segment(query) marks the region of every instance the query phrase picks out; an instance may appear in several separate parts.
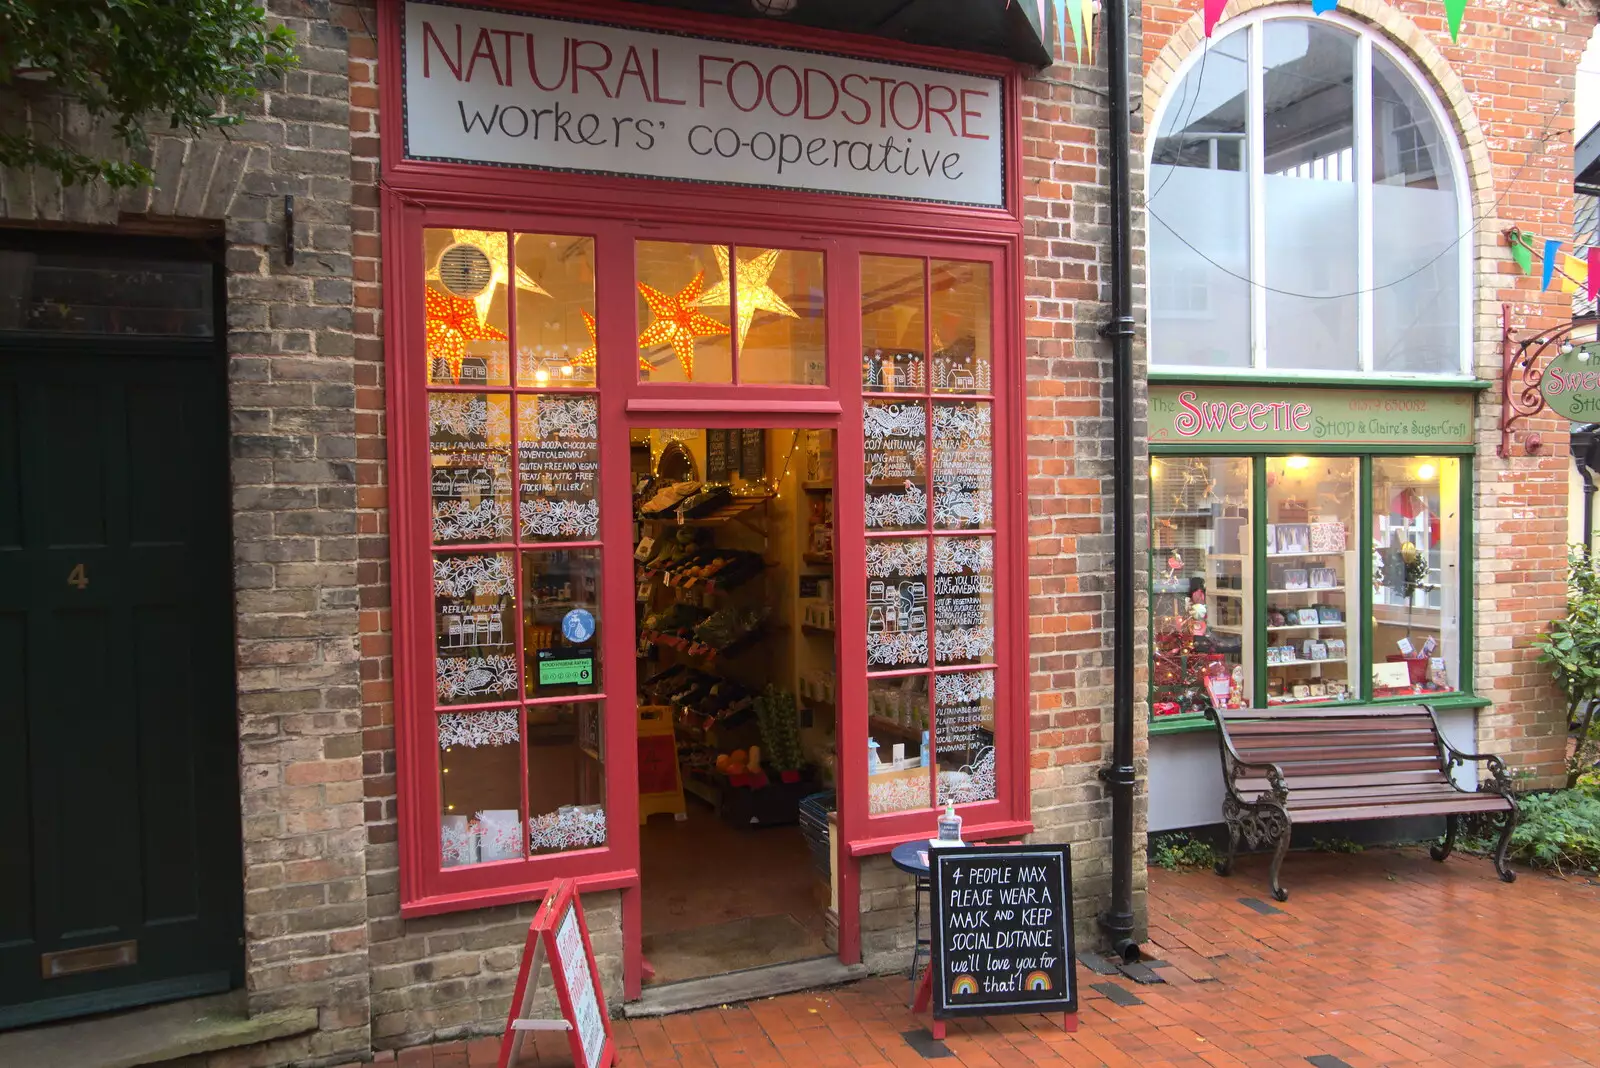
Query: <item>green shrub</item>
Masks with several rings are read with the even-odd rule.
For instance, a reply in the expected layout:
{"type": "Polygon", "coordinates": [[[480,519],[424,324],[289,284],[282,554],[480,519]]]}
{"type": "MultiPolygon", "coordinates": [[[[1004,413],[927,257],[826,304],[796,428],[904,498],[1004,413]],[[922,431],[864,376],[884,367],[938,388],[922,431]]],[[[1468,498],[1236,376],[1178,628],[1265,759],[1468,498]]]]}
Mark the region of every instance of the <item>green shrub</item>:
{"type": "Polygon", "coordinates": [[[1218,860],[1216,852],[1208,842],[1193,838],[1181,832],[1172,832],[1154,836],[1151,841],[1150,852],[1151,862],[1160,867],[1170,870],[1181,870],[1213,866],[1218,860]]]}
{"type": "Polygon", "coordinates": [[[1345,854],[1353,854],[1363,852],[1364,846],[1346,837],[1335,837],[1327,839],[1314,839],[1313,844],[1315,851],[1345,854]]]}
{"type": "Polygon", "coordinates": [[[1577,786],[1581,776],[1592,768],[1600,754],[1600,668],[1600,573],[1592,556],[1579,545],[1569,549],[1567,613],[1549,624],[1545,632],[1531,642],[1531,646],[1539,650],[1539,662],[1549,667],[1553,680],[1567,698],[1567,721],[1576,743],[1568,762],[1567,788],[1577,786]]]}
{"type": "MultiPolygon", "coordinates": [[[[1559,874],[1569,870],[1600,871],[1600,789],[1574,789],[1519,797],[1520,821],[1512,836],[1508,857],[1537,867],[1550,869],[1559,874]]],[[[1491,852],[1497,842],[1500,816],[1478,821],[1462,845],[1475,852],[1491,852]]]]}

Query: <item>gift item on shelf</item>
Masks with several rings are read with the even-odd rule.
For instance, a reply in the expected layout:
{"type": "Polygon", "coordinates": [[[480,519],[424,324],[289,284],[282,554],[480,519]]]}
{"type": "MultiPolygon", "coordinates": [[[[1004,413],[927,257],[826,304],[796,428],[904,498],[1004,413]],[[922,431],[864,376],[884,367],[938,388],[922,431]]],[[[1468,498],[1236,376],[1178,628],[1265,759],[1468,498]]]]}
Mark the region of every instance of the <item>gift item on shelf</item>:
{"type": "Polygon", "coordinates": [[[1330,589],[1339,586],[1336,572],[1332,568],[1318,567],[1310,570],[1310,584],[1311,588],[1330,589]]]}
{"type": "Polygon", "coordinates": [[[1342,660],[1346,658],[1346,642],[1342,639],[1328,639],[1326,643],[1328,658],[1342,660]]]}
{"type": "Polygon", "coordinates": [[[1344,524],[1337,522],[1318,522],[1310,524],[1310,551],[1314,553],[1341,553],[1346,550],[1347,536],[1344,524]]]}

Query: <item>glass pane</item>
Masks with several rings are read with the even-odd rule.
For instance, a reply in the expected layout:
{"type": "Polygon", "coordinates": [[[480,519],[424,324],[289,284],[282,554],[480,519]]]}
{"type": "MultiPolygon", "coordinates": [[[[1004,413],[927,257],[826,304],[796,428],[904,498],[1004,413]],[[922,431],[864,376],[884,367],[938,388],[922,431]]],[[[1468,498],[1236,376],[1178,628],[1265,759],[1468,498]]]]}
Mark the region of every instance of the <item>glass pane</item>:
{"type": "Polygon", "coordinates": [[[987,393],[992,392],[992,301],[991,270],[988,264],[937,260],[931,262],[930,308],[932,320],[933,388],[936,392],[987,393]]]}
{"type": "Polygon", "coordinates": [[[868,761],[869,811],[873,814],[928,808],[932,802],[931,783],[932,774],[928,736],[928,675],[919,674],[910,676],[868,679],[869,734],[868,761]]]}
{"type": "Polygon", "coordinates": [[[439,383],[504,385],[509,383],[509,348],[506,286],[509,276],[508,237],[505,233],[472,230],[430,229],[424,231],[424,255],[427,268],[425,296],[425,340],[430,382],[439,383]]]}
{"type": "Polygon", "coordinates": [[[1452,457],[1375,457],[1372,462],[1374,696],[1434,693],[1459,690],[1460,644],[1459,613],[1460,569],[1460,461],[1452,457]]]}
{"type": "Polygon", "coordinates": [[[518,476],[521,537],[533,541],[561,541],[592,540],[598,536],[598,455],[597,398],[592,395],[545,394],[518,395],[518,476]]]}
{"type": "Polygon", "coordinates": [[[935,538],[934,569],[935,660],[940,665],[992,662],[994,658],[994,558],[992,537],[954,538],[935,538]]]}
{"type": "Polygon", "coordinates": [[[504,394],[430,394],[429,415],[431,463],[432,534],[438,544],[511,540],[512,530],[510,463],[510,398],[504,394]]]}
{"type": "Polygon", "coordinates": [[[967,803],[994,799],[996,795],[995,747],[995,673],[991,671],[946,673],[935,676],[935,719],[934,742],[938,758],[938,804],[967,803]]]}
{"type": "Polygon", "coordinates": [[[529,706],[527,710],[527,740],[530,856],[600,847],[606,843],[602,706],[598,703],[529,706]]]}
{"type": "Polygon", "coordinates": [[[517,274],[517,378],[519,386],[594,385],[597,361],[594,242],[592,238],[541,234],[518,234],[515,240],[515,259],[517,274]]]}
{"type": "Polygon", "coordinates": [[[924,260],[918,259],[865,255],[861,257],[862,342],[862,386],[868,392],[924,392],[926,388],[925,346],[926,342],[924,260]]]}
{"type": "Polygon", "coordinates": [[[464,713],[449,713],[438,716],[442,810],[441,829],[441,864],[446,867],[520,858],[523,854],[519,780],[520,773],[518,712],[515,708],[464,713]]]}
{"type": "Polygon", "coordinates": [[[925,402],[870,402],[864,405],[863,420],[866,499],[865,523],[868,530],[926,529],[928,521],[927,481],[927,407],[925,402]]]}
{"type": "Polygon", "coordinates": [[[1250,222],[1246,136],[1248,31],[1239,30],[1212,42],[1203,60],[1194,66],[1167,100],[1150,165],[1149,182],[1152,365],[1242,367],[1251,365],[1251,325],[1249,276],[1250,222]]]}
{"type": "MultiPolygon", "coordinates": [[[[733,288],[737,309],[738,368],[740,382],[821,385],[826,383],[826,341],[824,256],[822,252],[745,248],[734,250],[739,263],[733,288]]],[[[725,306],[728,302],[726,282],[710,287],[701,300],[701,307],[725,306]]]]}
{"type": "Polygon", "coordinates": [[[927,574],[927,542],[926,538],[888,539],[868,539],[866,546],[867,600],[867,648],[869,668],[890,669],[928,665],[927,574]]]}
{"type": "Polygon", "coordinates": [[[1254,702],[1254,629],[1251,503],[1251,460],[1244,458],[1162,457],[1151,460],[1151,620],[1152,630],[1151,715],[1155,717],[1204,712],[1222,702],[1225,707],[1246,707],[1254,702]]]}
{"type": "Polygon", "coordinates": [[[640,382],[732,382],[731,331],[725,279],[729,250],[726,246],[641,241],[636,243],[640,382]],[[721,279],[723,304],[715,304],[721,279]]]}
{"type": "Polygon", "coordinates": [[[987,402],[938,402],[933,403],[933,472],[934,486],[933,519],[937,529],[978,529],[993,526],[992,489],[994,470],[992,443],[991,405],[987,402]]]}
{"type": "Polygon", "coordinates": [[[1356,370],[1359,366],[1357,331],[1357,210],[1353,134],[1354,34],[1326,25],[1298,18],[1264,23],[1264,169],[1266,257],[1265,276],[1274,288],[1267,292],[1266,362],[1275,369],[1356,370]]]}
{"type": "Polygon", "coordinates": [[[600,591],[600,549],[549,549],[523,553],[524,643],[528,696],[535,698],[599,693],[601,680],[600,591]]]}
{"type": "Polygon", "coordinates": [[[436,628],[436,696],[442,705],[484,703],[516,692],[517,683],[515,648],[515,580],[510,553],[437,555],[433,562],[436,628]]]}
{"type": "Polygon", "coordinates": [[[213,281],[216,269],[212,263],[169,260],[134,260],[0,250],[0,331],[161,336],[204,338],[214,337],[216,325],[213,281]]]}
{"type": "Polygon", "coordinates": [[[1374,48],[1372,73],[1374,326],[1374,370],[1458,374],[1462,367],[1460,267],[1468,245],[1458,241],[1462,230],[1451,163],[1451,151],[1417,88],[1392,60],[1374,48]]]}
{"type": "Polygon", "coordinates": [[[1291,456],[1267,460],[1267,624],[1268,630],[1267,686],[1269,704],[1354,700],[1360,696],[1353,665],[1359,663],[1360,623],[1352,615],[1360,607],[1358,550],[1349,534],[1355,527],[1358,462],[1355,458],[1291,456]]]}

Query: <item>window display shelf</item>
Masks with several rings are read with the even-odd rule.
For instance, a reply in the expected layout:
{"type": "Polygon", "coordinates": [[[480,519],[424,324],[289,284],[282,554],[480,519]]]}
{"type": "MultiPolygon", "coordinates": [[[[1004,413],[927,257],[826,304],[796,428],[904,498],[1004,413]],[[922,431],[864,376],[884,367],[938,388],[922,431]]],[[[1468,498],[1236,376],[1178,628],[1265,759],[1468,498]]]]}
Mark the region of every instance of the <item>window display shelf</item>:
{"type": "Polygon", "coordinates": [[[1268,595],[1281,595],[1307,593],[1323,593],[1342,592],[1347,588],[1343,585],[1330,587],[1309,587],[1289,589],[1270,589],[1266,591],[1268,595]]]}
{"type": "Polygon", "coordinates": [[[1271,705],[1320,703],[1325,704],[1350,703],[1357,699],[1353,697],[1336,697],[1332,698],[1325,696],[1314,696],[1305,698],[1287,697],[1269,697],[1268,704],[1271,705]]]}
{"type": "Polygon", "coordinates": [[[1319,660],[1298,659],[1266,664],[1269,669],[1281,667],[1328,664],[1337,663],[1346,663],[1349,658],[1327,658],[1319,660]]]}
{"type": "Polygon", "coordinates": [[[1329,550],[1325,551],[1283,552],[1266,553],[1266,558],[1270,560],[1300,558],[1316,558],[1332,556],[1344,556],[1347,550],[1329,550]]]}
{"type": "Polygon", "coordinates": [[[1269,626],[1265,629],[1269,632],[1321,629],[1328,628],[1342,628],[1348,625],[1345,621],[1313,624],[1301,624],[1269,626]]]}

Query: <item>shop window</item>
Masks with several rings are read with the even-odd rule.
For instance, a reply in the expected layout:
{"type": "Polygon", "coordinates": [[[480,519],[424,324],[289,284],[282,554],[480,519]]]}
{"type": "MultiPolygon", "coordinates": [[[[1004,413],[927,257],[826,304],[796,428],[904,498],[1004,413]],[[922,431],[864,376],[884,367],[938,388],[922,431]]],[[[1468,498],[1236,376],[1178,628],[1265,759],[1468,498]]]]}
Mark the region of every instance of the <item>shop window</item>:
{"type": "Polygon", "coordinates": [[[1150,160],[1151,272],[1151,363],[1153,368],[1228,368],[1302,372],[1464,375],[1467,365],[1463,276],[1471,248],[1459,236],[1467,230],[1462,163],[1442,109],[1388,43],[1339,19],[1309,19],[1269,12],[1228,20],[1233,29],[1196,52],[1159,106],[1150,160]]]}
{"type": "Polygon", "coordinates": [[[1315,703],[1361,699],[1358,616],[1351,609],[1360,604],[1360,564],[1354,538],[1360,462],[1355,458],[1291,456],[1266,459],[1266,630],[1268,635],[1266,692],[1268,704],[1315,703]]]}
{"type": "Polygon", "coordinates": [[[996,589],[993,482],[992,279],[988,264],[911,257],[863,256],[861,261],[863,349],[862,366],[867,598],[865,603],[869,706],[868,811],[874,815],[995,799],[996,589]]]}
{"type": "Polygon", "coordinates": [[[744,383],[821,385],[826,383],[826,336],[824,254],[813,251],[642,241],[636,243],[640,382],[744,383]]]}
{"type": "Polygon", "coordinates": [[[436,729],[440,815],[438,864],[443,869],[465,868],[605,845],[602,664],[600,654],[599,455],[593,241],[587,237],[432,228],[422,234],[426,272],[423,333],[428,381],[429,526],[434,613],[432,706],[436,729]]]}
{"type": "Polygon", "coordinates": [[[1460,502],[1460,461],[1454,457],[1373,458],[1371,507],[1373,598],[1371,607],[1375,696],[1447,692],[1459,690],[1460,648],[1459,614],[1460,502]]]}
{"type": "Polygon", "coordinates": [[[1462,692],[1461,584],[1463,459],[1455,456],[1190,456],[1161,454],[1151,460],[1151,714],[1154,722],[1226,708],[1401,699],[1462,692]],[[1362,544],[1357,531],[1370,530],[1370,543],[1362,544]]]}
{"type": "Polygon", "coordinates": [[[1242,458],[1162,457],[1151,462],[1151,604],[1152,644],[1151,713],[1156,718],[1203,712],[1220,702],[1225,706],[1237,692],[1249,704],[1253,685],[1254,632],[1251,503],[1252,461],[1242,458]]]}

